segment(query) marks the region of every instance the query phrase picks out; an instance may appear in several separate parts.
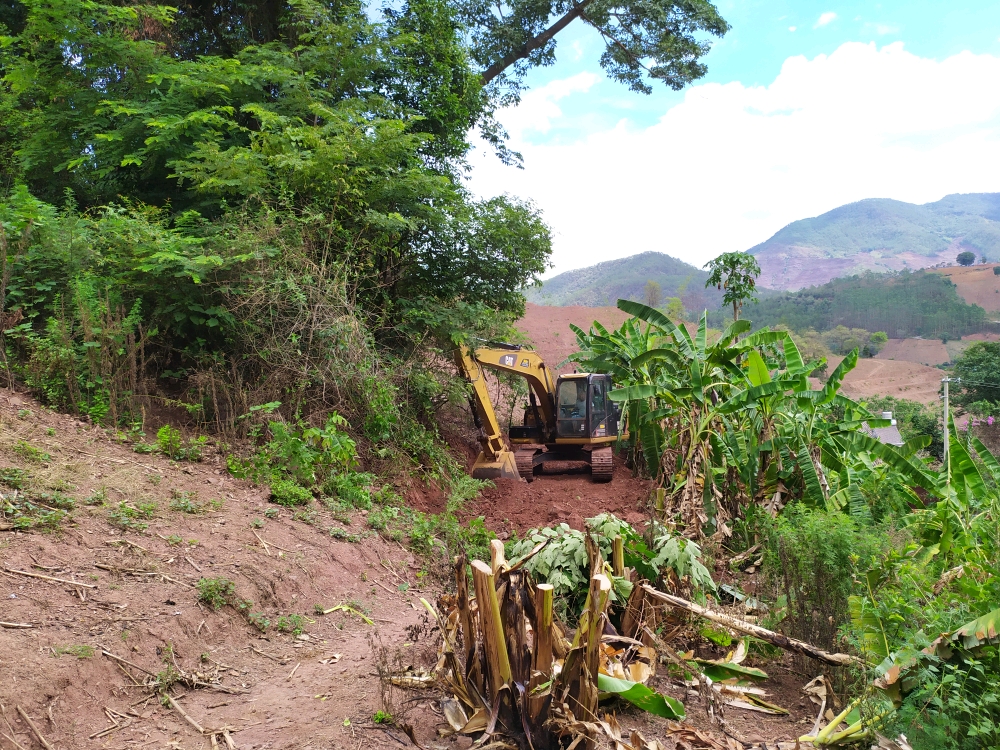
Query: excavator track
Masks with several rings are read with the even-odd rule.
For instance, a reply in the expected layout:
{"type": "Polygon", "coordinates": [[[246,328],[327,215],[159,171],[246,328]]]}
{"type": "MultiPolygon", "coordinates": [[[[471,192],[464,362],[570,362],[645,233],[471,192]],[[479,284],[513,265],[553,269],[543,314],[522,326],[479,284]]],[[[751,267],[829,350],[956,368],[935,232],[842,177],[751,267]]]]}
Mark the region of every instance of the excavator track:
{"type": "Polygon", "coordinates": [[[613,476],[613,460],[612,447],[608,447],[594,448],[591,452],[590,462],[591,466],[592,480],[599,483],[610,482],[613,476]]]}
{"type": "Polygon", "coordinates": [[[534,457],[537,450],[519,450],[515,452],[515,460],[518,472],[521,478],[530,484],[534,479],[534,457]]]}

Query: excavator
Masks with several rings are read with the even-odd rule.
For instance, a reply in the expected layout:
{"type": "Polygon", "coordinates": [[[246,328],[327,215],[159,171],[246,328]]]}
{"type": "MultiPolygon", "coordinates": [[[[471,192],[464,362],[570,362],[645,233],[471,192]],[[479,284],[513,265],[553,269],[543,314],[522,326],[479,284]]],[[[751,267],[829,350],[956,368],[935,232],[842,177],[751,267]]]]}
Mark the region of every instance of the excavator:
{"type": "Polygon", "coordinates": [[[611,375],[579,373],[560,375],[555,378],[537,353],[516,345],[491,343],[487,346],[472,349],[463,345],[455,349],[455,359],[459,369],[472,385],[471,403],[476,426],[480,428],[482,449],[471,471],[473,478],[488,479],[501,478],[533,480],[547,461],[584,462],[589,465],[593,482],[607,482],[612,480],[612,444],[618,439],[620,410],[608,397],[612,384],[611,375]],[[512,452],[507,446],[487,389],[485,369],[508,372],[525,378],[529,387],[529,402],[525,404],[523,425],[509,427],[509,442],[518,448],[512,452]]]}

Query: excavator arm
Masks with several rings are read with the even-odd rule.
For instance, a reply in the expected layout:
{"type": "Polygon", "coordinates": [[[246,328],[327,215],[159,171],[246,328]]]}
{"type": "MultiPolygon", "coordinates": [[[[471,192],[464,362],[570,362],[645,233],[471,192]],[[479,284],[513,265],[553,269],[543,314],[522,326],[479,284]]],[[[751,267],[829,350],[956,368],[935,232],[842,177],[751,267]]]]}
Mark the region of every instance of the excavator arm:
{"type": "Polygon", "coordinates": [[[485,373],[486,368],[513,373],[525,378],[535,395],[545,431],[555,431],[554,384],[547,368],[537,353],[512,347],[486,347],[473,350],[461,345],[455,352],[456,363],[472,386],[472,401],[483,435],[482,440],[483,450],[473,467],[472,476],[478,478],[519,478],[513,452],[507,448],[486,384],[485,373]]]}

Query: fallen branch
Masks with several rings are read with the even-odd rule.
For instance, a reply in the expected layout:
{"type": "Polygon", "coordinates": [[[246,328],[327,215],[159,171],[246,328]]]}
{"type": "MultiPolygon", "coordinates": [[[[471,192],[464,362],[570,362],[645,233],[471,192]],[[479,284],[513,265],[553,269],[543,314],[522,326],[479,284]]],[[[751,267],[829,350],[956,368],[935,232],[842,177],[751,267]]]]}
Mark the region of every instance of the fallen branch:
{"type": "Polygon", "coordinates": [[[23,623],[19,623],[5,622],[0,621],[0,628],[17,629],[24,629],[33,628],[34,626],[30,624],[23,623]]]}
{"type": "Polygon", "coordinates": [[[167,699],[170,704],[192,727],[198,731],[198,733],[204,735],[205,731],[168,693],[164,692],[163,694],[167,699]]]}
{"type": "Polygon", "coordinates": [[[29,727],[42,746],[48,750],[54,750],[51,744],[43,736],[33,721],[19,705],[16,706],[16,710],[29,727]]]}
{"type": "Polygon", "coordinates": [[[160,468],[144,464],[133,460],[99,456],[76,449],[77,453],[103,461],[121,464],[131,464],[154,471],[158,473],[162,470],[160,468]]]}
{"type": "Polygon", "coordinates": [[[14,569],[5,568],[3,569],[9,573],[11,573],[39,579],[68,584],[75,586],[96,589],[97,586],[76,581],[58,578],[14,569]]]}
{"type": "Polygon", "coordinates": [[[157,677],[154,673],[131,662],[115,655],[102,646],[101,649],[102,654],[120,663],[131,667],[137,669],[142,672],[153,677],[157,677]]]}
{"type": "Polygon", "coordinates": [[[864,660],[851,655],[827,652],[814,646],[724,614],[711,610],[689,601],[660,591],[648,585],[643,585],[643,589],[651,596],[670,605],[687,611],[716,623],[767,642],[782,649],[798,653],[831,665],[842,666],[853,664],[865,665],[864,660]]]}
{"type": "Polygon", "coordinates": [[[292,550],[285,549],[277,545],[272,542],[267,542],[256,533],[256,531],[251,530],[254,535],[265,547],[265,550],[269,546],[290,554],[295,554],[292,550]]]}

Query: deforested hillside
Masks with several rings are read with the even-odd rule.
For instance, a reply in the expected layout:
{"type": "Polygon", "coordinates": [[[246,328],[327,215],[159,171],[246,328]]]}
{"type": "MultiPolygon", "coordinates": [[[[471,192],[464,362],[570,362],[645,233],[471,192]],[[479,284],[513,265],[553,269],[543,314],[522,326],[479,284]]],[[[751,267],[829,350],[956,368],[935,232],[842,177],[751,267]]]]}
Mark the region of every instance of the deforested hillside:
{"type": "Polygon", "coordinates": [[[937,202],[920,205],[885,199],[868,199],[838,207],[819,216],[795,221],[749,251],[757,257],[762,269],[760,283],[769,288],[792,290],[826,282],[834,278],[871,271],[879,273],[923,268],[943,263],[952,264],[959,253],[968,251],[988,260],[1000,260],[1000,193],[949,195],[937,202]]]}

